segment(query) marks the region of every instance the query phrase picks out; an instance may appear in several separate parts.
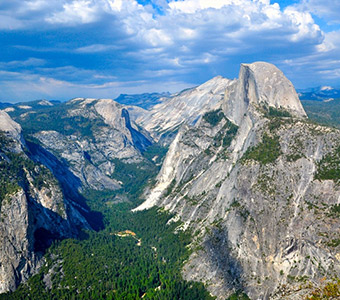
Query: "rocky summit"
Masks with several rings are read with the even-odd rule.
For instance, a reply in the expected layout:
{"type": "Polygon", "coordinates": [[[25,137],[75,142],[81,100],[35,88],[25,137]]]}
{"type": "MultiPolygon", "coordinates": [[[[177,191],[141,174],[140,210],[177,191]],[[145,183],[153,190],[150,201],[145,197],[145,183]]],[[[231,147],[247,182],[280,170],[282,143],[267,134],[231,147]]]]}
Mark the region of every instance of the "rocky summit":
{"type": "Polygon", "coordinates": [[[322,285],[321,281],[338,276],[340,271],[339,226],[339,208],[340,190],[338,184],[340,178],[336,170],[339,166],[340,131],[309,122],[291,82],[274,66],[267,63],[242,64],[239,78],[227,87],[221,108],[206,113],[192,126],[183,126],[170,147],[154,187],[146,196],[146,201],[134,211],[146,209],[156,205],[176,214],[175,218],[184,221],[183,230],[190,229],[195,237],[191,246],[193,252],[183,268],[183,275],[186,279],[204,282],[211,293],[223,300],[237,290],[245,290],[251,299],[303,299],[307,290],[322,285]]]}

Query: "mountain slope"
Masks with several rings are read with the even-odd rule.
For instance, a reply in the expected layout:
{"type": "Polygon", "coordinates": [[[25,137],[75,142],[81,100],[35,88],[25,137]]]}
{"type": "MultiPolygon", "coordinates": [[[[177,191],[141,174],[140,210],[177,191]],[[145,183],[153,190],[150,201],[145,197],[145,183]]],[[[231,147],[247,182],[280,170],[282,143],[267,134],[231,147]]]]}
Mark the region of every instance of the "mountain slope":
{"type": "Polygon", "coordinates": [[[75,236],[79,227],[91,229],[88,223],[82,215],[87,213],[86,208],[65,197],[61,187],[50,171],[42,165],[33,162],[24,151],[28,152],[26,144],[21,134],[21,127],[9,117],[7,113],[0,111],[0,182],[1,186],[0,195],[0,293],[14,290],[20,282],[26,281],[28,277],[36,272],[43,262],[42,257],[44,250],[51,244],[54,239],[75,236]]]}
{"type": "MultiPolygon", "coordinates": [[[[15,292],[0,295],[0,299],[70,299],[74,298],[95,299],[140,299],[177,299],[180,295],[186,299],[201,300],[215,299],[204,288],[202,284],[184,281],[180,272],[180,267],[189,254],[187,246],[190,241],[189,233],[174,232],[179,223],[168,224],[171,215],[154,210],[133,214],[129,211],[135,204],[135,194],[132,190],[138,188],[146,181],[145,174],[140,174],[141,169],[126,168],[134,164],[125,164],[125,168],[120,173],[122,182],[127,182],[126,187],[130,186],[130,192],[122,195],[123,201],[115,201],[117,191],[86,191],[84,195],[88,201],[89,206],[103,213],[106,227],[98,232],[87,231],[78,238],[58,240],[46,251],[45,260],[38,259],[39,264],[45,263],[40,271],[29,279],[25,284],[21,284],[15,292]]],[[[160,162],[161,153],[155,145],[147,149],[142,155],[147,159],[152,160],[155,164],[160,162]]],[[[35,250],[27,258],[27,268],[23,268],[22,272],[26,277],[30,274],[27,269],[34,265],[35,250]]],[[[33,153],[35,157],[43,154],[52,161],[54,156],[39,145],[40,149],[33,153]]],[[[16,217],[24,222],[32,229],[35,225],[17,213],[16,217]]],[[[17,230],[24,243],[28,243],[30,237],[22,236],[20,226],[17,230]]],[[[152,177],[157,169],[148,166],[147,175],[152,177]]],[[[120,168],[123,162],[115,160],[115,169],[120,168]]],[[[58,225],[57,220],[53,219],[55,230],[62,230],[58,225]]],[[[48,181],[46,174],[40,174],[44,183],[48,181]]],[[[27,210],[35,206],[28,202],[27,210]]],[[[59,236],[50,236],[50,239],[63,238],[59,236]]],[[[17,244],[14,251],[22,251],[17,244]]],[[[39,229],[38,233],[43,235],[45,231],[39,229]]],[[[65,194],[73,196],[68,189],[65,194]]],[[[7,260],[3,263],[11,266],[7,260]]],[[[11,273],[5,269],[4,274],[11,273]]],[[[32,151],[35,146],[29,145],[32,151]]],[[[54,167],[59,169],[61,165],[54,167]]],[[[61,184],[62,189],[66,188],[61,184]]],[[[11,222],[15,223],[12,217],[11,222]]],[[[10,237],[9,233],[4,233],[10,237]]]]}
{"type": "Polygon", "coordinates": [[[332,126],[340,128],[340,98],[332,101],[327,102],[311,101],[302,101],[303,106],[307,113],[309,119],[319,123],[324,124],[328,126],[332,126]]]}
{"type": "Polygon", "coordinates": [[[318,286],[322,277],[332,278],[340,273],[338,203],[340,192],[337,182],[340,178],[337,171],[338,166],[340,131],[309,123],[292,85],[277,68],[269,64],[260,62],[241,66],[239,79],[231,84],[227,89],[221,109],[206,113],[194,126],[182,128],[170,147],[155,186],[147,196],[145,202],[135,210],[142,210],[157,205],[175,213],[184,223],[183,229],[190,228],[196,235],[195,241],[192,245],[193,253],[186,264],[183,273],[186,279],[201,281],[207,284],[209,290],[220,299],[224,299],[235,290],[245,290],[251,299],[282,299],[285,294],[290,299],[301,299],[313,285],[318,286]]]}
{"type": "Polygon", "coordinates": [[[43,148],[34,145],[32,150],[35,154],[35,159],[57,172],[56,165],[65,170],[56,176],[63,181],[78,189],[91,188],[101,190],[105,189],[116,190],[121,187],[120,181],[111,177],[115,170],[115,160],[122,160],[127,163],[141,163],[144,159],[141,153],[152,144],[152,139],[148,136],[130,120],[128,112],[123,106],[110,99],[87,99],[79,98],[57,105],[40,109],[34,109],[18,107],[14,107],[14,111],[10,112],[17,122],[21,124],[33,143],[38,142],[43,148]],[[65,181],[65,173],[69,173],[65,181]]]}
{"type": "Polygon", "coordinates": [[[162,99],[162,102],[154,106],[148,111],[136,118],[136,122],[150,133],[155,140],[168,144],[172,141],[180,126],[185,123],[193,124],[198,120],[201,115],[219,105],[224,95],[226,87],[234,81],[218,76],[197,87],[185,90],[169,98],[162,99]]]}

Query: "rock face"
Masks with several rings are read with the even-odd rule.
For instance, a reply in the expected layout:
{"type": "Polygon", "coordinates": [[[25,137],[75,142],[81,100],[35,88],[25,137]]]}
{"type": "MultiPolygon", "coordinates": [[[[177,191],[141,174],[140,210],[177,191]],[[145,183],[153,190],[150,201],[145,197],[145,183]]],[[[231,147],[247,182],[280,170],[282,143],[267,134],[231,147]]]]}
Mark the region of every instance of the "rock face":
{"type": "Polygon", "coordinates": [[[263,62],[258,62],[251,64],[242,64],[239,75],[239,79],[236,81],[226,90],[225,101],[223,105],[223,109],[227,118],[238,125],[243,120],[243,116],[247,113],[249,105],[259,105],[264,104],[276,108],[281,108],[285,109],[296,116],[306,116],[297,94],[292,84],[284,75],[280,70],[273,65],[263,62]]]}
{"type": "Polygon", "coordinates": [[[162,102],[154,106],[147,112],[136,118],[136,123],[137,123],[151,133],[152,137],[157,141],[163,142],[167,144],[172,141],[180,126],[185,123],[193,124],[206,112],[218,106],[222,99],[226,88],[234,82],[234,81],[218,76],[197,87],[185,90],[171,97],[161,99],[162,102]]]}
{"type": "MultiPolygon", "coordinates": [[[[46,124],[45,130],[39,130],[34,133],[34,137],[39,140],[45,150],[37,148],[32,149],[35,153],[35,158],[52,170],[56,170],[57,165],[65,171],[55,175],[62,181],[70,183],[74,182],[74,186],[80,189],[92,188],[97,190],[108,189],[114,190],[120,188],[120,182],[111,178],[115,168],[115,158],[129,163],[143,161],[141,153],[152,143],[152,139],[130,119],[128,111],[121,105],[110,99],[89,99],[77,98],[50,110],[49,114],[55,113],[52,125],[46,124]],[[65,181],[65,172],[67,177],[65,181]]],[[[39,120],[45,112],[38,111],[33,114],[20,116],[18,122],[28,122],[30,117],[33,121],[39,120]]]]}
{"type": "Polygon", "coordinates": [[[184,223],[183,228],[191,228],[194,233],[193,252],[183,270],[184,277],[191,280],[204,281],[211,293],[224,300],[235,290],[245,290],[251,299],[282,299],[288,295],[288,299],[301,299],[303,287],[318,286],[322,277],[331,278],[340,274],[339,245],[340,222],[338,214],[340,191],[333,168],[338,168],[340,143],[340,131],[309,123],[292,85],[275,66],[261,62],[241,66],[239,79],[227,86],[221,108],[204,114],[195,125],[182,127],[169,149],[155,186],[146,197],[146,201],[135,210],[145,209],[157,205],[175,213],[184,223]]]}
{"type": "Polygon", "coordinates": [[[0,293],[14,290],[20,282],[25,281],[30,275],[34,274],[42,263],[42,253],[50,244],[53,239],[58,238],[71,237],[76,235],[78,227],[90,228],[86,220],[79,211],[85,209],[65,197],[57,181],[46,167],[34,163],[23,151],[28,149],[23,142],[20,125],[15,122],[5,113],[0,110],[0,180],[1,184],[0,197],[0,293]]]}
{"type": "Polygon", "coordinates": [[[9,115],[4,111],[0,109],[0,131],[5,133],[8,137],[15,140],[17,142],[12,145],[19,147],[11,150],[15,150],[15,152],[18,152],[22,150],[21,145],[23,141],[21,134],[21,128],[19,124],[13,121],[9,115]]]}

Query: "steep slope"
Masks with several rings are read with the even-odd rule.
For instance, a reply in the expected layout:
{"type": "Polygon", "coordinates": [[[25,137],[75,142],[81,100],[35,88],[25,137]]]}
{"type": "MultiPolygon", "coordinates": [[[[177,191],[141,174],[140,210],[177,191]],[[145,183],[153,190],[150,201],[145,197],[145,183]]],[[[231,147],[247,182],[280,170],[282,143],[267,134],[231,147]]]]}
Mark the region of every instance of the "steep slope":
{"type": "Polygon", "coordinates": [[[152,143],[152,139],[130,120],[128,112],[123,106],[110,99],[89,99],[77,98],[66,103],[34,110],[27,108],[24,113],[21,107],[15,107],[15,111],[11,112],[16,121],[20,123],[31,138],[31,149],[35,155],[35,159],[52,169],[58,172],[57,166],[64,171],[56,174],[59,179],[77,189],[91,188],[100,190],[105,189],[115,190],[121,188],[121,182],[111,176],[115,170],[115,160],[121,160],[127,163],[140,163],[143,159],[142,152],[152,143]],[[37,140],[44,149],[33,143],[37,140]]]}
{"type": "Polygon", "coordinates": [[[0,293],[14,290],[20,282],[24,281],[37,270],[42,263],[42,253],[51,243],[53,239],[75,236],[79,227],[90,228],[86,220],[79,211],[86,212],[84,208],[68,199],[66,199],[58,182],[47,168],[34,162],[25,154],[27,150],[25,142],[21,134],[21,127],[9,117],[6,112],[0,111],[0,241],[0,293]]]}
{"type": "Polygon", "coordinates": [[[6,137],[15,141],[12,144],[12,149],[10,149],[14,152],[18,152],[22,151],[22,146],[23,140],[21,134],[21,129],[20,125],[12,120],[8,114],[4,111],[0,110],[0,130],[2,134],[4,141],[2,142],[5,142],[6,137]]]}
{"type": "Polygon", "coordinates": [[[154,106],[147,112],[136,118],[136,122],[150,133],[155,140],[169,144],[173,139],[179,128],[183,123],[194,124],[205,112],[210,110],[219,105],[224,96],[225,89],[234,81],[218,76],[197,87],[185,90],[169,98],[160,99],[163,101],[162,102],[154,106]]]}
{"type": "Polygon", "coordinates": [[[322,277],[331,278],[340,273],[339,212],[340,189],[337,183],[340,178],[338,170],[340,131],[309,123],[292,85],[276,67],[266,63],[260,62],[241,66],[239,79],[227,87],[222,108],[207,113],[192,127],[187,126],[182,128],[170,147],[155,186],[147,196],[145,202],[135,210],[141,210],[157,205],[175,213],[184,223],[183,229],[190,228],[196,236],[192,245],[193,253],[182,271],[186,279],[205,282],[210,291],[220,299],[224,299],[235,290],[245,290],[251,299],[301,299],[311,287],[320,285],[322,277]]]}

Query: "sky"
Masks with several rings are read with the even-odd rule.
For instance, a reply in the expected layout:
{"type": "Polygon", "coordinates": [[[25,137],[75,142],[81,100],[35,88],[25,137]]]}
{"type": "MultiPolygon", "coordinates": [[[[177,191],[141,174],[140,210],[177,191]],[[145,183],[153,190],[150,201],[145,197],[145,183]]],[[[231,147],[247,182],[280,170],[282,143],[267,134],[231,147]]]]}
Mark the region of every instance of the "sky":
{"type": "Polygon", "coordinates": [[[240,64],[258,61],[267,61],[279,67],[298,89],[320,86],[340,87],[340,0],[334,0],[54,0],[0,0],[0,102],[14,102],[41,99],[67,100],[76,97],[114,98],[122,93],[129,94],[149,92],[176,92],[202,83],[218,75],[232,79],[238,77],[240,64]]]}

